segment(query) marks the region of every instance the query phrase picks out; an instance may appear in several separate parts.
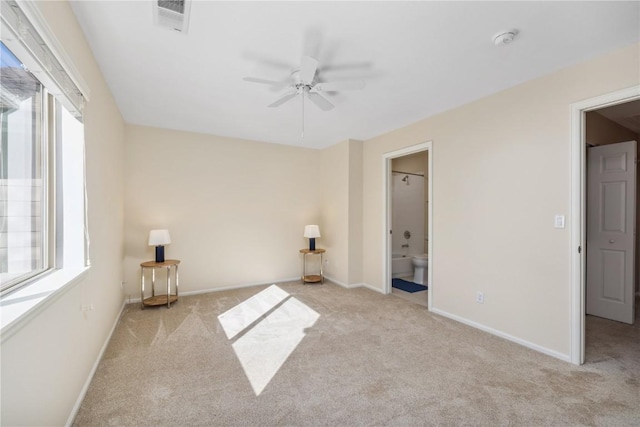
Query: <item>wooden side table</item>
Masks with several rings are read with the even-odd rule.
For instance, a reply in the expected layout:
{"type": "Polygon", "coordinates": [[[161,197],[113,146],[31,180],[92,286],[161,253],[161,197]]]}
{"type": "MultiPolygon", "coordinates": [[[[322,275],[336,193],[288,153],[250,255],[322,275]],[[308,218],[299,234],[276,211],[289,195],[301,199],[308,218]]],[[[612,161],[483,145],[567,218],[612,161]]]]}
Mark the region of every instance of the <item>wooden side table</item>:
{"type": "Polygon", "coordinates": [[[181,260],[166,260],[163,262],[148,261],[140,264],[141,268],[141,310],[146,306],[156,306],[166,304],[169,309],[171,304],[171,303],[178,301],[178,290],[179,286],[178,265],[181,260]],[[166,268],[167,272],[167,294],[155,295],[155,274],[157,268],[166,268]],[[151,269],[152,273],[151,286],[151,297],[145,299],[145,269],[151,269]],[[171,294],[171,270],[173,267],[175,278],[175,294],[171,294]]]}
{"type": "Polygon", "coordinates": [[[325,249],[318,248],[314,250],[306,249],[301,249],[300,251],[303,255],[303,273],[302,280],[303,284],[306,283],[324,283],[323,270],[322,271],[323,263],[323,254],[325,253],[325,249]],[[320,275],[307,275],[306,266],[306,256],[309,254],[316,255],[320,255],[320,275]]]}

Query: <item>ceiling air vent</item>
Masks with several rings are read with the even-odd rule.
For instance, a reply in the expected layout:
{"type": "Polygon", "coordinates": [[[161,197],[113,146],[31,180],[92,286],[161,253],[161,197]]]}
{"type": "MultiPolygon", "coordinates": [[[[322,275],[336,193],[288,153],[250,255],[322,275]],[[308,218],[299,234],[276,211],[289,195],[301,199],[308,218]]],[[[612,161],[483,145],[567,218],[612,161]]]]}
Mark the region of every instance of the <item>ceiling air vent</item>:
{"type": "Polygon", "coordinates": [[[154,21],[156,25],[187,34],[188,28],[191,0],[157,0],[153,2],[154,6],[153,10],[154,16],[154,21]]]}

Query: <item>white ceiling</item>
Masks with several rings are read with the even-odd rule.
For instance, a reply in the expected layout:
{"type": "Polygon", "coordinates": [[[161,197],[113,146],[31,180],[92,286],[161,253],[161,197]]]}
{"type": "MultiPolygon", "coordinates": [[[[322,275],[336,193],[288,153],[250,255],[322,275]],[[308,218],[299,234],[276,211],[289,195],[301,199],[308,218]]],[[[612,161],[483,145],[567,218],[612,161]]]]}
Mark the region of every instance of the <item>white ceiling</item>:
{"type": "Polygon", "coordinates": [[[640,2],[231,2],[193,1],[187,35],[153,25],[151,1],[78,1],[71,4],[118,105],[128,123],[315,148],[325,147],[349,138],[364,140],[573,64],[640,41],[640,2]],[[317,58],[321,66],[336,66],[319,77],[332,81],[365,77],[366,89],[326,96],[336,107],[327,113],[306,101],[304,140],[301,136],[302,105],[300,96],[277,108],[266,108],[282,94],[262,85],[241,80],[246,76],[280,80],[288,77],[291,68],[297,67],[303,54],[317,58]],[[497,47],[492,44],[493,35],[508,29],[520,30],[513,44],[497,47]]]}

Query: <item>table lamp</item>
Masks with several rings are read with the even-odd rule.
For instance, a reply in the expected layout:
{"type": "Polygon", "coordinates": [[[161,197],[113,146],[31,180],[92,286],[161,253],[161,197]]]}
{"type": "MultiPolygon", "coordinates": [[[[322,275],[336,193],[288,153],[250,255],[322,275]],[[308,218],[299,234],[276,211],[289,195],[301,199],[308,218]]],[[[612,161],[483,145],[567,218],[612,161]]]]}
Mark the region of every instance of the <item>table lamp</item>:
{"type": "Polygon", "coordinates": [[[155,246],[155,262],[160,263],[165,262],[164,251],[164,245],[171,243],[170,235],[168,230],[164,229],[150,231],[148,245],[151,246],[155,246]]]}
{"type": "Polygon", "coordinates": [[[304,233],[304,237],[309,238],[309,250],[314,251],[315,249],[315,238],[317,238],[321,237],[318,225],[306,225],[305,228],[304,233]]]}

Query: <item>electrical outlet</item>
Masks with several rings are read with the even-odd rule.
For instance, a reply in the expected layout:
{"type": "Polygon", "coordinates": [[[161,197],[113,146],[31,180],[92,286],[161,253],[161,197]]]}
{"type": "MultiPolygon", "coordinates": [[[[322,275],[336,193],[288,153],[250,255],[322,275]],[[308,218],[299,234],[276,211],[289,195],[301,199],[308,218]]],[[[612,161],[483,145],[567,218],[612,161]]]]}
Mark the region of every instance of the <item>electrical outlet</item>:
{"type": "Polygon", "coordinates": [[[87,305],[81,305],[81,311],[85,312],[92,311],[93,309],[93,305],[91,304],[87,305]]]}
{"type": "Polygon", "coordinates": [[[483,304],[484,302],[484,293],[479,291],[478,290],[476,297],[476,302],[483,304]]]}

